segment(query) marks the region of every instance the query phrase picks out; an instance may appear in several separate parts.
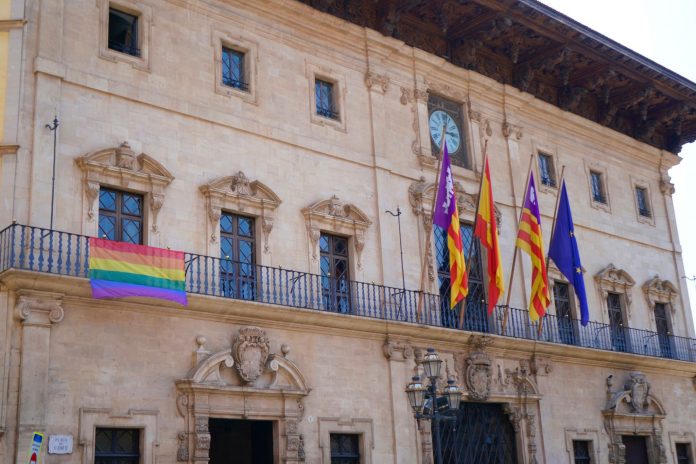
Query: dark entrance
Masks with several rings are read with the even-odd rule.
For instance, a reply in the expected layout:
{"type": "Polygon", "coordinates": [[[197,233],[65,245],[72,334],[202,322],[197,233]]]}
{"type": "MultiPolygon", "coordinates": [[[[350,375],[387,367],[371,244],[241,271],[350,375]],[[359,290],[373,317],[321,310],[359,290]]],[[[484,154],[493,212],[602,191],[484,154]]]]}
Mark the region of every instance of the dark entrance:
{"type": "Polygon", "coordinates": [[[622,435],[622,441],[625,446],[625,462],[632,464],[648,464],[648,455],[647,450],[646,437],[642,436],[626,435],[622,435]]]}
{"type": "Polygon", "coordinates": [[[209,456],[209,464],[273,464],[273,422],[269,421],[237,420],[210,418],[209,423],[209,430],[211,437],[209,456]]]}
{"type": "Polygon", "coordinates": [[[514,429],[508,417],[503,411],[503,404],[462,402],[455,421],[441,421],[441,436],[443,464],[515,464],[517,460],[514,429]]]}

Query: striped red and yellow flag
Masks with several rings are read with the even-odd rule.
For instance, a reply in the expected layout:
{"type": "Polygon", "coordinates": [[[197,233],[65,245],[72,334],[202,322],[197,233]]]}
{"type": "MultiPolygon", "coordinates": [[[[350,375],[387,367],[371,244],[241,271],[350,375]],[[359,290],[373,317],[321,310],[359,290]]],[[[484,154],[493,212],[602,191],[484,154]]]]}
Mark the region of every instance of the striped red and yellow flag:
{"type": "Polygon", "coordinates": [[[479,238],[481,244],[487,251],[488,300],[488,314],[492,313],[493,310],[504,290],[504,281],[501,257],[498,239],[497,225],[495,218],[495,207],[492,192],[491,181],[488,158],[486,158],[481,184],[477,218],[476,216],[475,220],[474,235],[479,238]]]}
{"type": "Polygon", "coordinates": [[[433,223],[447,231],[447,245],[449,253],[450,275],[450,308],[453,308],[468,295],[468,278],[464,256],[456,197],[448,152],[446,142],[443,136],[442,166],[438,190],[433,215],[433,223]]]}
{"type": "Polygon", "coordinates": [[[549,289],[543,244],[538,200],[534,180],[533,173],[530,173],[529,183],[527,188],[516,244],[522,250],[530,256],[532,265],[532,281],[529,308],[530,320],[535,321],[544,316],[550,303],[549,289]]]}

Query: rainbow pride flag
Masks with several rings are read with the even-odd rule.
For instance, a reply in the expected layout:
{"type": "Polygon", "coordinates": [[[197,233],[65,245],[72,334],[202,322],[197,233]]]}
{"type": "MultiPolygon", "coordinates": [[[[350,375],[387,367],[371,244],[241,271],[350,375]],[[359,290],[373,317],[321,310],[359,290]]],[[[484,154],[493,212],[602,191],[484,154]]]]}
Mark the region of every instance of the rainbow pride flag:
{"type": "Polygon", "coordinates": [[[185,286],[184,253],[176,251],[91,237],[89,241],[89,274],[93,298],[116,298],[134,296],[164,299],[187,305],[185,286]]]}

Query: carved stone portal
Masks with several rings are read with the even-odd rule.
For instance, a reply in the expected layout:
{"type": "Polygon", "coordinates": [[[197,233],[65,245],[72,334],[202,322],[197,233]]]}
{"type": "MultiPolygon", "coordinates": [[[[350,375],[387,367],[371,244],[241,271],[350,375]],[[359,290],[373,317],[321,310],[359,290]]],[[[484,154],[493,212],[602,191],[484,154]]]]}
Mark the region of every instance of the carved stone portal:
{"type": "Polygon", "coordinates": [[[241,327],[235,337],[231,348],[210,354],[203,347],[207,340],[202,336],[196,337],[196,348],[193,352],[193,367],[184,379],[176,380],[177,394],[176,406],[186,420],[186,429],[179,433],[178,460],[192,464],[206,464],[209,459],[210,437],[208,422],[211,416],[238,419],[251,419],[276,420],[278,425],[274,439],[280,444],[281,463],[304,463],[304,439],[300,429],[304,411],[303,400],[310,392],[303,374],[295,364],[287,358],[290,348],[286,345],[281,345],[281,354],[271,353],[271,340],[262,329],[255,327],[241,327]]]}
{"type": "Polygon", "coordinates": [[[492,374],[491,373],[491,361],[488,355],[483,352],[473,352],[468,357],[466,361],[467,365],[464,380],[469,394],[469,398],[476,401],[483,401],[487,400],[490,394],[492,374]]]}

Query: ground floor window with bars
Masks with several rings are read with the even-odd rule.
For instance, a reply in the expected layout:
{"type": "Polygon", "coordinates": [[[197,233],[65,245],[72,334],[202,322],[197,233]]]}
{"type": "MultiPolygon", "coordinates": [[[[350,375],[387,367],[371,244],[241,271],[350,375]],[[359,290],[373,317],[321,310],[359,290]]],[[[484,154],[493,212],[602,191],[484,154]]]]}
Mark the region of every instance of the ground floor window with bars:
{"type": "Polygon", "coordinates": [[[220,218],[220,288],[222,296],[250,300],[254,300],[256,296],[255,242],[254,218],[223,212],[220,218]]]}
{"type": "Polygon", "coordinates": [[[97,428],[95,435],[95,464],[123,464],[134,463],[136,464],[140,462],[140,429],[124,428],[97,428]]]}
{"type": "Polygon", "coordinates": [[[693,464],[692,457],[690,451],[690,443],[676,443],[676,452],[677,464],[693,464]]]}
{"type": "MultiPolygon", "coordinates": [[[[469,293],[465,300],[466,308],[464,320],[464,329],[479,332],[488,332],[489,328],[482,269],[479,242],[473,238],[473,228],[471,224],[461,223],[460,228],[464,253],[467,260],[470,248],[472,251],[470,259],[466,262],[468,277],[469,293]]],[[[450,310],[450,286],[451,288],[449,261],[449,250],[447,246],[447,231],[435,225],[435,245],[439,292],[441,299],[441,324],[446,327],[459,327],[459,315],[462,307],[462,303],[450,310]]]]}
{"type": "Polygon", "coordinates": [[[574,464],[590,464],[592,463],[590,451],[590,442],[586,440],[573,440],[573,446],[574,464]]]}
{"type": "Polygon", "coordinates": [[[332,433],[330,436],[331,458],[331,464],[360,464],[359,434],[344,434],[332,433]]]}

